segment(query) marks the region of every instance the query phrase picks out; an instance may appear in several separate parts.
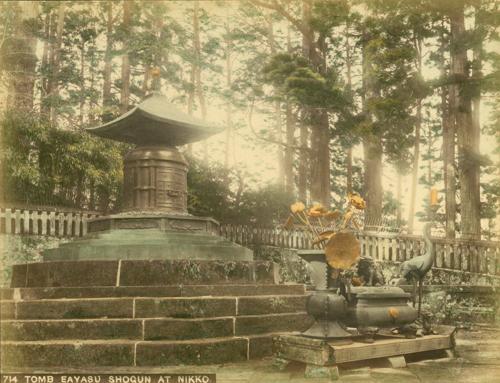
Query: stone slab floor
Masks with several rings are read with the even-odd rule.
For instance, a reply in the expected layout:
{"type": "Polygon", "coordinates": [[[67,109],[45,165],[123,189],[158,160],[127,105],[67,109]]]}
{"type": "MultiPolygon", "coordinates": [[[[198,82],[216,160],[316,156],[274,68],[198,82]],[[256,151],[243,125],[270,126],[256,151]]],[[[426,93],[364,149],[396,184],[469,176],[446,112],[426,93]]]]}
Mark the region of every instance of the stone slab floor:
{"type": "MultiPolygon", "coordinates": [[[[376,382],[391,383],[410,383],[414,382],[433,383],[443,382],[462,383],[491,383],[500,382],[500,327],[478,326],[471,330],[459,330],[456,337],[457,349],[457,358],[445,358],[409,363],[407,368],[396,369],[387,367],[380,363],[376,363],[369,366],[355,366],[350,369],[340,371],[341,376],[338,382],[349,382],[372,383],[376,382]]],[[[291,365],[285,371],[280,371],[274,367],[272,358],[267,358],[263,360],[223,365],[199,366],[186,366],[151,368],[130,368],[96,369],[92,371],[75,369],[67,370],[60,369],[56,370],[38,369],[34,371],[19,370],[10,372],[38,372],[65,373],[70,372],[95,373],[217,373],[217,383],[258,383],[262,382],[277,383],[320,383],[329,382],[328,378],[304,378],[303,369],[297,365],[291,365]]]]}

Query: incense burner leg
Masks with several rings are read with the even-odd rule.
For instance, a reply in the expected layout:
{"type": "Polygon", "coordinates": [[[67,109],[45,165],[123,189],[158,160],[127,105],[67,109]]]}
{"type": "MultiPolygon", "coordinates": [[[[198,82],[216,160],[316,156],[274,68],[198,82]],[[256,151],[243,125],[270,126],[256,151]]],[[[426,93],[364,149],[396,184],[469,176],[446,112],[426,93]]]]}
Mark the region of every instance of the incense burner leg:
{"type": "Polygon", "coordinates": [[[337,380],[340,378],[339,371],[337,366],[322,366],[307,364],[305,371],[305,378],[328,378],[332,380],[337,380]]]}
{"type": "Polygon", "coordinates": [[[273,364],[272,362],[273,367],[280,371],[284,371],[290,363],[290,361],[282,358],[276,357],[273,360],[273,364]]]}
{"type": "Polygon", "coordinates": [[[405,357],[403,356],[396,356],[392,357],[388,357],[387,359],[389,363],[392,368],[403,368],[407,366],[406,363],[405,357]]]}

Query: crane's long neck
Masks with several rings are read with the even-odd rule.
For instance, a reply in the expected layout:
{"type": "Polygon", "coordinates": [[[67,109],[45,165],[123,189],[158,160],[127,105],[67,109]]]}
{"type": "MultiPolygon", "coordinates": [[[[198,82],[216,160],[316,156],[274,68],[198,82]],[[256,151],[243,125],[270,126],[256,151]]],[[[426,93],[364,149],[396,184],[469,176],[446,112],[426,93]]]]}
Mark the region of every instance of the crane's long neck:
{"type": "Polygon", "coordinates": [[[424,255],[424,261],[425,265],[424,268],[428,268],[432,267],[433,264],[435,259],[435,253],[433,244],[430,239],[431,235],[431,230],[432,224],[433,223],[429,222],[424,226],[423,234],[424,236],[424,240],[426,244],[426,251],[424,255]]]}

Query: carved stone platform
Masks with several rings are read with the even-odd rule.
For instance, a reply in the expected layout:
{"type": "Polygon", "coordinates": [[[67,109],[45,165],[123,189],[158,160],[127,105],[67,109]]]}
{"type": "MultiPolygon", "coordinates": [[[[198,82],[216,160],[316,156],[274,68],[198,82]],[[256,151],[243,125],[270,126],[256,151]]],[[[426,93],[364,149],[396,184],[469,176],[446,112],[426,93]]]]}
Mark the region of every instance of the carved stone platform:
{"type": "Polygon", "coordinates": [[[285,335],[277,337],[274,341],[274,351],[276,359],[281,364],[294,361],[304,363],[306,367],[305,373],[307,377],[328,377],[334,379],[339,377],[338,366],[354,362],[370,362],[371,360],[383,358],[393,367],[402,367],[406,366],[405,356],[428,352],[453,350],[455,344],[454,339],[455,327],[449,326],[439,326],[435,329],[438,334],[412,339],[408,339],[398,336],[376,336],[374,343],[364,343],[355,341],[351,343],[347,342],[335,341],[330,342],[325,340],[309,338],[299,335],[285,335]]]}
{"type": "Polygon", "coordinates": [[[69,243],[61,244],[58,248],[45,250],[43,254],[43,261],[111,260],[128,259],[210,260],[239,261],[253,261],[253,252],[249,249],[227,240],[218,235],[219,227],[218,222],[210,218],[182,215],[127,213],[122,213],[98,218],[90,221],[87,236],[69,243]]]}
{"type": "Polygon", "coordinates": [[[152,214],[126,213],[121,213],[92,219],[88,224],[88,234],[111,230],[144,229],[156,229],[167,232],[197,233],[201,233],[214,235],[218,235],[219,223],[215,220],[211,218],[186,215],[152,214]]]}

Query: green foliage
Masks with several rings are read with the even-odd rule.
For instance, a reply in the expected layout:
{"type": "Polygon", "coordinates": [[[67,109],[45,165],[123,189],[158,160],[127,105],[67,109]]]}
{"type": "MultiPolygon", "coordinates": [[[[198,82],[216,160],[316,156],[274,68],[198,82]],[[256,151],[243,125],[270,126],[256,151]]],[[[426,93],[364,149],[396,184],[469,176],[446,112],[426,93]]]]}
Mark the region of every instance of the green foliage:
{"type": "Polygon", "coordinates": [[[33,115],[24,115],[14,110],[3,113],[0,121],[3,141],[5,148],[2,156],[3,192],[3,201],[32,205],[45,205],[106,210],[116,208],[120,200],[122,173],[122,156],[125,146],[94,138],[83,132],[74,132],[58,129],[33,115]]]}
{"type": "Polygon", "coordinates": [[[293,197],[283,191],[280,187],[273,185],[266,185],[255,190],[247,187],[241,174],[233,171],[229,171],[220,165],[207,165],[190,158],[190,170],[188,174],[188,209],[191,214],[211,217],[223,223],[247,225],[255,225],[261,227],[271,227],[283,222],[289,212],[289,206],[293,201],[293,197]]]}
{"type": "Polygon", "coordinates": [[[337,111],[346,104],[336,71],[330,70],[323,74],[318,73],[309,63],[306,59],[300,56],[285,54],[279,54],[271,58],[269,62],[263,69],[263,80],[272,84],[281,92],[302,106],[316,108],[324,108],[333,111],[337,111]]]}
{"type": "Polygon", "coordinates": [[[42,261],[41,254],[44,250],[54,248],[63,243],[69,241],[67,239],[45,236],[34,236],[7,234],[2,234],[0,238],[0,287],[7,287],[10,283],[12,271],[12,265],[26,263],[42,261]]]}

